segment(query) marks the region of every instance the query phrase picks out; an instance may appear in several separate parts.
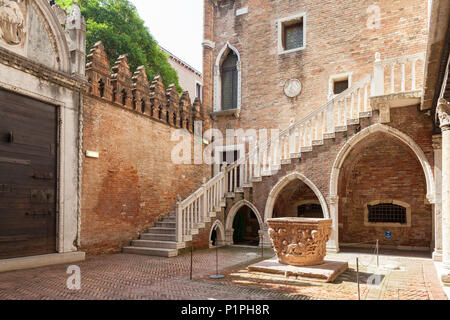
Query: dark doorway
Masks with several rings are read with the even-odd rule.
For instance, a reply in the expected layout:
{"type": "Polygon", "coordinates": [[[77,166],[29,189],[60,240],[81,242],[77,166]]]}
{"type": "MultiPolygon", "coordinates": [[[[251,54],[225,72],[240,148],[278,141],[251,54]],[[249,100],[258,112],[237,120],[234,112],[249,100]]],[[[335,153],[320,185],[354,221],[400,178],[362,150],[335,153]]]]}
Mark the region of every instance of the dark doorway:
{"type": "Polygon", "coordinates": [[[259,223],[257,218],[254,212],[247,206],[243,206],[237,213],[234,219],[233,224],[234,233],[233,234],[233,243],[237,245],[259,246],[259,223]]]}
{"type": "Polygon", "coordinates": [[[57,148],[57,118],[56,107],[5,91],[0,89],[0,259],[56,253],[56,214],[57,148]]]}

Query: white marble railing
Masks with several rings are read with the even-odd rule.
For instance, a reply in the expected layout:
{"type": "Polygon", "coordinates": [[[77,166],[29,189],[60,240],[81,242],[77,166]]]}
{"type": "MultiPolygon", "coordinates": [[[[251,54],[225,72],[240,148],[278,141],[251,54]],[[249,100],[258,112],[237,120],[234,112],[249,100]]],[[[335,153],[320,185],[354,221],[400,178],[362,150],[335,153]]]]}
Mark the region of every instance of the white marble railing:
{"type": "Polygon", "coordinates": [[[374,65],[373,84],[371,95],[374,96],[379,96],[387,94],[392,94],[418,90],[422,89],[420,83],[421,77],[424,72],[423,68],[425,59],[425,53],[422,53],[385,60],[381,60],[379,52],[377,53],[374,65]],[[422,66],[422,70],[418,70],[420,65],[422,66]]]}
{"type": "Polygon", "coordinates": [[[177,240],[179,243],[191,238],[194,230],[198,230],[200,225],[210,218],[211,214],[223,206],[226,195],[240,190],[245,186],[251,186],[253,181],[260,181],[264,175],[271,175],[280,168],[282,163],[288,163],[291,159],[301,157],[301,153],[312,151],[313,146],[323,144],[323,140],[334,136],[335,132],[345,131],[348,125],[357,123],[359,118],[369,116],[371,111],[370,100],[371,96],[385,95],[385,78],[389,79],[391,87],[390,93],[394,93],[418,90],[416,69],[418,61],[424,61],[425,55],[419,54],[381,61],[378,53],[376,57],[373,75],[368,76],[355,84],[319,108],[315,110],[298,122],[293,124],[276,136],[271,139],[259,144],[233,164],[228,166],[224,166],[222,171],[188,198],[176,205],[177,240]],[[400,77],[396,79],[397,69],[400,70],[400,77]],[[385,73],[386,69],[390,70],[390,73],[385,73]]]}
{"type": "Polygon", "coordinates": [[[198,230],[200,225],[210,221],[210,214],[220,207],[226,192],[226,178],[224,172],[221,172],[186,199],[176,204],[176,220],[177,240],[178,244],[188,240],[191,235],[192,237],[192,230],[198,230]]]}

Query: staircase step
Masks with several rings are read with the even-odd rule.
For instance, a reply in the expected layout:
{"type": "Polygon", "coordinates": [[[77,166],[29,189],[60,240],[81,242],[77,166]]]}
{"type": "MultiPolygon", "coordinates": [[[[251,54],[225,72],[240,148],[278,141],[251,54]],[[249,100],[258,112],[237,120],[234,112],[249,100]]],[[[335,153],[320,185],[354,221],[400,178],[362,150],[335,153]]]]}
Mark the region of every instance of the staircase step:
{"type": "Polygon", "coordinates": [[[176,228],[176,223],[174,222],[169,222],[163,221],[161,222],[157,222],[155,225],[155,227],[168,228],[176,228]]]}
{"type": "Polygon", "coordinates": [[[180,249],[178,246],[177,242],[173,241],[166,241],[146,240],[136,240],[132,241],[132,247],[139,247],[152,248],[173,249],[180,249]]]}
{"type": "Polygon", "coordinates": [[[144,233],[146,234],[142,234],[140,238],[142,240],[161,241],[176,241],[176,236],[174,233],[173,235],[169,234],[162,234],[148,233],[144,233]]]}
{"type": "Polygon", "coordinates": [[[174,236],[176,233],[176,229],[174,228],[168,228],[158,227],[148,228],[148,233],[164,234],[171,235],[173,234],[174,236]]]}
{"type": "Polygon", "coordinates": [[[146,255],[151,256],[170,257],[174,257],[178,255],[178,250],[174,249],[153,248],[133,247],[124,247],[123,249],[123,253],[129,254],[146,255]]]}

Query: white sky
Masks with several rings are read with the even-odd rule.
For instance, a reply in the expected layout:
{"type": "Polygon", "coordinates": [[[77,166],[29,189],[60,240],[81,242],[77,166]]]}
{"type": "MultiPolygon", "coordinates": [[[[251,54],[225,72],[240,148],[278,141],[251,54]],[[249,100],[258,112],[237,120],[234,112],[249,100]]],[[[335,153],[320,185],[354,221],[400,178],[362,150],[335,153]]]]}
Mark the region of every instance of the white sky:
{"type": "Polygon", "coordinates": [[[130,0],[136,7],[140,16],[145,22],[145,24],[156,41],[167,50],[193,67],[202,72],[202,54],[203,28],[203,0],[130,0]]]}

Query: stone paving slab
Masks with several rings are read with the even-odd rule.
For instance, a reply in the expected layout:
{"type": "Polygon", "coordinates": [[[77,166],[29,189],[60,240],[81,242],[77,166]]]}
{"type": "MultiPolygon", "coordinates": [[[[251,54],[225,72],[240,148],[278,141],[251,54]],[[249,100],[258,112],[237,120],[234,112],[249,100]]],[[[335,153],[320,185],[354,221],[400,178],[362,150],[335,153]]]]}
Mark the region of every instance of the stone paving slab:
{"type": "Polygon", "coordinates": [[[285,275],[286,277],[291,276],[307,280],[325,282],[334,282],[338,276],[345,272],[348,268],[348,262],[324,261],[324,264],[316,266],[302,267],[298,267],[282,264],[278,261],[277,257],[248,266],[248,271],[252,273],[257,272],[272,274],[285,275]]]}

